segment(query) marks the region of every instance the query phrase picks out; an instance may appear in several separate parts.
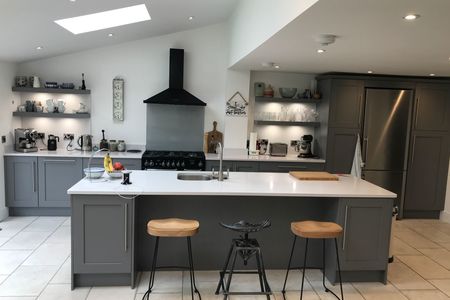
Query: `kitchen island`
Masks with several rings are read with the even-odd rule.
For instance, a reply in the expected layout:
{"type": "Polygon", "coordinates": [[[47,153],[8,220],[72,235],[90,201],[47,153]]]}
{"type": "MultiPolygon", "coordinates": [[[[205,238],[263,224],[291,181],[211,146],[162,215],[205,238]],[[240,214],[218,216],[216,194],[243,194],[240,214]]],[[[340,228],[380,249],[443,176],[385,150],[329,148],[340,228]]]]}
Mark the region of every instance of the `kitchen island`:
{"type": "MultiPolygon", "coordinates": [[[[336,222],[345,229],[339,241],[339,247],[343,279],[347,281],[375,281],[386,282],[392,206],[396,195],[375,185],[348,175],[339,176],[339,181],[300,181],[285,173],[270,173],[232,172],[229,179],[222,181],[178,181],[176,171],[134,171],[131,175],[132,185],[122,186],[119,180],[102,179],[94,180],[83,179],[68,190],[71,198],[72,212],[72,286],[105,285],[135,285],[137,271],[149,270],[154,240],[146,234],[146,224],[150,219],[173,217],[196,219],[200,221],[200,232],[193,238],[194,258],[196,269],[217,270],[222,267],[231,239],[237,235],[218,226],[220,221],[231,223],[240,220],[259,221],[269,218],[273,226],[254,235],[261,243],[267,269],[286,269],[292,238],[289,222],[307,219],[336,222]]],[[[186,263],[185,243],[184,239],[163,239],[160,245],[161,251],[157,261],[163,265],[182,265],[186,263]]],[[[309,267],[322,267],[322,254],[320,241],[310,241],[309,267]]],[[[336,279],[336,268],[333,247],[327,247],[327,277],[333,283],[336,279]]],[[[297,265],[301,264],[303,247],[298,247],[294,259],[297,265]]]]}

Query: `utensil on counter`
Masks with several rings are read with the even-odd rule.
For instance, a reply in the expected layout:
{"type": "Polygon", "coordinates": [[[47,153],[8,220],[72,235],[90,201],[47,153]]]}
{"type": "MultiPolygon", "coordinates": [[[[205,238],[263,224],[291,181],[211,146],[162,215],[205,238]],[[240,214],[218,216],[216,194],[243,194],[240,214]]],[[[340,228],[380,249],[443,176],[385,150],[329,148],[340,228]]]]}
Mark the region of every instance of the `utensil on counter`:
{"type": "Polygon", "coordinates": [[[223,133],[217,130],[217,123],[215,120],[213,123],[213,130],[207,133],[207,138],[206,136],[207,144],[207,152],[210,153],[216,153],[216,149],[218,142],[223,143],[223,133]]]}
{"type": "Polygon", "coordinates": [[[82,151],[92,151],[92,137],[94,136],[90,135],[86,134],[87,135],[82,135],[78,138],[77,142],[79,146],[80,146],[82,151]]]}
{"type": "Polygon", "coordinates": [[[59,137],[54,135],[49,135],[48,137],[47,146],[47,150],[52,151],[56,151],[57,149],[57,142],[59,142],[59,137]]]}
{"type": "Polygon", "coordinates": [[[102,149],[109,149],[109,144],[107,140],[105,138],[105,130],[102,130],[102,140],[100,142],[99,148],[102,149]]]}

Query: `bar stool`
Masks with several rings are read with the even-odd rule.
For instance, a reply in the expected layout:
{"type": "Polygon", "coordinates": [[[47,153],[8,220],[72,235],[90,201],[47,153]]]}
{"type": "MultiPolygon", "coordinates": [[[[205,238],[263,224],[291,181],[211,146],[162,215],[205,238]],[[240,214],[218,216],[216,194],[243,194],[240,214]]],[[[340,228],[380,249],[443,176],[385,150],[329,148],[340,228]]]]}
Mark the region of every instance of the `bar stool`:
{"type": "Polygon", "coordinates": [[[289,272],[292,269],[291,264],[296,242],[297,236],[307,239],[306,240],[303,269],[300,296],[300,300],[302,300],[307,257],[308,245],[309,239],[322,239],[323,249],[323,286],[326,292],[329,292],[334,295],[337,299],[344,300],[341,275],[337,241],[337,237],[341,235],[343,230],[341,226],[335,223],[331,222],[305,221],[291,222],[291,230],[294,234],[294,238],[287,269],[285,280],[282,291],[283,297],[285,299],[286,290],[285,290],[289,272]],[[332,291],[325,286],[325,241],[328,239],[334,239],[337,261],[338,272],[339,278],[341,298],[340,298],[332,291]]]}
{"type": "Polygon", "coordinates": [[[147,225],[147,231],[149,235],[156,237],[154,252],[149,281],[149,287],[142,299],[146,299],[148,300],[154,284],[155,272],[158,269],[176,268],[181,269],[188,269],[190,273],[191,289],[191,298],[194,299],[194,292],[198,294],[199,299],[201,300],[201,296],[196,286],[195,279],[193,259],[192,252],[191,237],[198,233],[199,229],[199,222],[196,220],[189,220],[174,218],[169,218],[167,219],[160,219],[150,220],[147,225]],[[189,267],[184,267],[162,266],[157,266],[157,259],[160,237],[187,237],[187,243],[189,267]]]}
{"type": "Polygon", "coordinates": [[[239,238],[233,239],[223,268],[220,274],[220,279],[215,294],[218,295],[222,289],[223,290],[224,300],[226,300],[229,295],[266,295],[267,299],[270,299],[272,292],[267,280],[262,254],[259,244],[257,240],[249,238],[249,233],[254,233],[271,226],[270,220],[266,220],[257,224],[253,224],[245,221],[240,221],[233,224],[228,224],[220,223],[221,226],[228,229],[239,232],[242,234],[239,238]],[[261,292],[230,292],[231,281],[233,274],[258,274],[260,284],[261,292]],[[249,259],[255,256],[256,259],[257,271],[236,271],[234,270],[238,253],[242,259],[245,266],[248,264],[249,259]],[[229,274],[225,285],[224,280],[225,274],[229,274]],[[233,259],[229,270],[228,268],[232,255],[233,259]]]}

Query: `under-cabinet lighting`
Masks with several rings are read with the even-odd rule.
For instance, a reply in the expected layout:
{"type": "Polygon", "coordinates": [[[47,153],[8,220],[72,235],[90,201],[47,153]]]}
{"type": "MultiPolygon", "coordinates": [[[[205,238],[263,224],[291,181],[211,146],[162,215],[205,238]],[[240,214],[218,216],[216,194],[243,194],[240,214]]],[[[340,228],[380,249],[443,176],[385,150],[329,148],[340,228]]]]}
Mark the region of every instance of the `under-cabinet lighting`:
{"type": "Polygon", "coordinates": [[[319,49],[318,48],[317,53],[323,53],[327,51],[323,49],[319,49]]]}
{"type": "Polygon", "coordinates": [[[124,25],[146,21],[151,19],[145,4],[138,5],[96,13],[92,14],[58,20],[54,21],[56,23],[74,34],[77,34],[95,31],[124,25]]]}
{"type": "Polygon", "coordinates": [[[402,18],[408,21],[412,21],[415,20],[421,16],[417,14],[409,14],[405,16],[402,18]]]}
{"type": "Polygon", "coordinates": [[[44,48],[42,46],[38,46],[37,45],[36,50],[42,50],[44,48]]]}

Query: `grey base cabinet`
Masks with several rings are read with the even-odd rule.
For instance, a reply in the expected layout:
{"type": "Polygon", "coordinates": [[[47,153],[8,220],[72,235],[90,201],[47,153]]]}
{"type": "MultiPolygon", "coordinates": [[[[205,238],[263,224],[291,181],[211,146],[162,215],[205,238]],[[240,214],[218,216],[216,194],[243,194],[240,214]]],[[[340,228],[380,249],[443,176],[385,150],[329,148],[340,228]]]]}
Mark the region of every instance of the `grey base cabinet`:
{"type": "Polygon", "coordinates": [[[37,157],[5,157],[5,179],[6,201],[6,205],[9,207],[38,207],[38,178],[37,157]]]}
{"type": "MultiPolygon", "coordinates": [[[[293,162],[267,162],[245,161],[223,161],[223,170],[228,170],[231,172],[279,172],[300,171],[324,171],[324,163],[315,163],[293,162]]],[[[208,160],[206,164],[206,170],[210,172],[213,168],[215,171],[219,170],[219,161],[213,160],[208,160]]]]}
{"type": "MultiPolygon", "coordinates": [[[[130,274],[130,278],[134,279],[133,261],[134,245],[134,201],[118,197],[104,196],[79,196],[72,196],[72,220],[79,220],[72,223],[72,272],[74,277],[86,275],[113,274],[130,274]]],[[[134,281],[128,284],[134,285],[134,281]]]]}
{"type": "Polygon", "coordinates": [[[39,207],[70,207],[69,195],[67,194],[67,190],[77,182],[83,178],[82,165],[82,158],[62,158],[38,157],[39,183],[39,207]]]}

